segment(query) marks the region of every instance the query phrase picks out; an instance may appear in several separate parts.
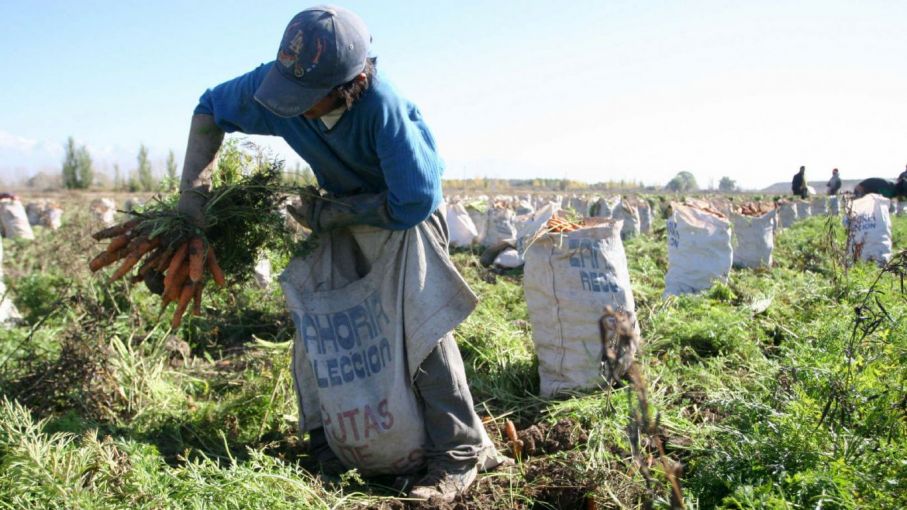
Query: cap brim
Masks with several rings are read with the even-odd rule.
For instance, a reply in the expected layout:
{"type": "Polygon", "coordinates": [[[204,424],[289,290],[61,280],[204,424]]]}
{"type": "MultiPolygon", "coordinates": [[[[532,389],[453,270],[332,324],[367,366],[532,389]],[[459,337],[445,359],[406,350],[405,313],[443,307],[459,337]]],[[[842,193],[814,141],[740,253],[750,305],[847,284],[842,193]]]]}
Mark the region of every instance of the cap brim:
{"type": "Polygon", "coordinates": [[[309,110],[319,101],[325,97],[331,92],[332,88],[310,88],[302,86],[298,82],[283,75],[273,62],[271,68],[258,88],[253,95],[254,99],[277,116],[286,118],[298,116],[309,110]]]}

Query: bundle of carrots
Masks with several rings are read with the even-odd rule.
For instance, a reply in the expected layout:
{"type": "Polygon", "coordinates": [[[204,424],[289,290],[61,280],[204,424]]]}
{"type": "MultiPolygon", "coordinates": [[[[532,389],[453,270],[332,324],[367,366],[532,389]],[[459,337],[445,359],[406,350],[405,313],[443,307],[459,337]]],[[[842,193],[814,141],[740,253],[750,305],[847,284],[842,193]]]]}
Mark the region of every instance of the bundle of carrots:
{"type": "Polygon", "coordinates": [[[133,219],[121,224],[101,230],[91,236],[97,240],[111,239],[107,247],[90,262],[89,267],[94,272],[122,260],[121,264],[109,278],[111,282],[121,279],[137,266],[138,268],[130,279],[131,283],[146,282],[151,290],[160,290],[163,299],[162,310],[175,301],[177,305],[172,321],[172,328],[178,329],[192,299],[193,313],[200,316],[202,295],[205,283],[205,268],[209,271],[212,280],[220,287],[225,286],[225,275],[219,264],[213,247],[209,245],[199,236],[174,239],[171,243],[163,242],[164,235],[149,232],[151,224],[148,220],[133,219]]]}
{"type": "Polygon", "coordinates": [[[318,241],[311,237],[299,243],[287,226],[282,210],[286,194],[302,193],[302,188],[284,185],[282,181],[282,164],[276,161],[270,167],[250,173],[236,182],[215,187],[208,192],[204,213],[206,226],[203,230],[195,226],[178,212],[178,196],[159,197],[141,211],[133,211],[129,220],[93,234],[95,240],[110,240],[104,251],[90,261],[90,269],[94,272],[120,262],[110,278],[112,282],[133,273],[130,278],[131,283],[143,282],[151,291],[162,296],[163,310],[171,303],[177,303],[172,323],[174,329],[179,326],[192,300],[194,313],[199,314],[206,281],[212,281],[219,287],[225,286],[225,273],[238,282],[251,278],[254,267],[264,250],[289,255],[302,255],[318,241]]]}
{"type": "Polygon", "coordinates": [[[567,233],[575,231],[583,227],[581,224],[575,223],[561,218],[555,215],[548,220],[546,227],[549,232],[562,233],[567,233]]]}

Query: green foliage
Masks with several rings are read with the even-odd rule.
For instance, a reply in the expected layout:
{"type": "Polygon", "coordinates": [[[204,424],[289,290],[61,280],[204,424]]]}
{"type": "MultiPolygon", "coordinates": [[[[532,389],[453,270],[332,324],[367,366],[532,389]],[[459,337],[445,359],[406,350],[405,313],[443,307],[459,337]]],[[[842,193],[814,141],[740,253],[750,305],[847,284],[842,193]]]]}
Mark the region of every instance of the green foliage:
{"type": "Polygon", "coordinates": [[[65,154],[62,169],[63,184],[66,189],[87,189],[91,187],[94,179],[94,171],[92,165],[92,161],[87,149],[84,145],[76,147],[73,137],[69,137],[65,149],[65,154]]]}
{"type": "Polygon", "coordinates": [[[174,152],[170,150],[167,157],[166,166],[167,178],[165,182],[165,191],[172,191],[176,190],[179,184],[179,176],[177,172],[177,164],[175,158],[174,152]]]}
{"type": "Polygon", "coordinates": [[[719,191],[727,193],[733,192],[738,190],[737,184],[735,180],[734,180],[729,177],[725,176],[720,179],[718,189],[719,191]]]}
{"type": "Polygon", "coordinates": [[[137,190],[130,190],[133,191],[154,191],[156,184],[151,164],[148,158],[148,148],[141,144],[137,158],[136,181],[138,188],[137,190]]]}
{"type": "MultiPolygon", "coordinates": [[[[180,332],[168,331],[168,318],[158,317],[158,300],[141,286],[109,285],[86,271],[84,254],[97,248],[87,236],[88,214],[77,203],[65,204],[64,228],[49,235],[39,229],[34,243],[6,242],[5,269],[9,288],[28,322],[0,332],[0,508],[399,508],[384,479],[361,484],[351,477],[329,486],[319,477],[296,426],[296,403],[290,367],[292,331],[280,290],[240,286],[213,292],[202,317],[190,318],[180,332]],[[54,313],[54,298],[67,299],[54,313]]],[[[639,358],[669,454],[684,465],[681,482],[688,508],[907,508],[907,430],[903,411],[907,386],[907,305],[897,275],[881,275],[874,264],[856,264],[845,273],[836,268],[830,243],[843,244],[843,231],[812,217],[777,235],[774,267],[763,270],[732,270],[728,281],[696,296],[662,299],[667,260],[663,218],[654,220],[654,233],[628,240],[625,246],[644,343],[639,358]],[[879,323],[868,335],[854,337],[855,324],[879,323]]],[[[488,433],[502,451],[510,451],[496,427],[511,418],[520,430],[565,419],[587,436],[570,450],[524,457],[516,468],[481,476],[473,490],[495,495],[477,506],[493,508],[574,507],[545,497],[558,488],[573,487],[595,499],[599,508],[668,507],[663,493],[649,487],[631,458],[627,427],[631,394],[625,386],[553,400],[538,399],[537,364],[519,270],[499,274],[478,266],[478,252],[460,249],[451,258],[481,300],[473,315],[455,330],[478,411],[491,420],[488,433]],[[556,465],[568,478],[554,478],[556,465]]],[[[894,247],[907,245],[907,219],[894,217],[894,247]]],[[[290,255],[271,251],[275,273],[285,267],[290,255]]],[[[665,479],[656,460],[649,468],[657,482],[665,479]]]]}
{"type": "Polygon", "coordinates": [[[681,193],[695,191],[699,189],[696,179],[691,172],[685,171],[681,171],[665,185],[665,189],[672,192],[681,193]]]}

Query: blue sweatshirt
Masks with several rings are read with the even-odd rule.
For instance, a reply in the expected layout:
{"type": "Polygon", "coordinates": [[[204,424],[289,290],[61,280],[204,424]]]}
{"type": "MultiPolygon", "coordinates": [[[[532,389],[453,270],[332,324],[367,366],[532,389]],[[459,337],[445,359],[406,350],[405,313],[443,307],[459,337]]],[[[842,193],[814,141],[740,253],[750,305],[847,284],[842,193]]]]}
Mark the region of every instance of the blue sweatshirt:
{"type": "Polygon", "coordinates": [[[333,128],[329,129],[318,119],[310,120],[303,117],[283,118],[273,114],[252,97],[271,66],[273,62],[205,91],[194,113],[212,115],[217,125],[227,132],[281,136],[310,166],[321,187],[340,196],[387,191],[387,209],[392,221],[390,228],[402,230],[415,226],[429,216],[442,202],[441,179],[444,165],[437,151],[435,141],[418,108],[397,93],[387,81],[378,76],[351,109],[344,114],[333,128]]]}

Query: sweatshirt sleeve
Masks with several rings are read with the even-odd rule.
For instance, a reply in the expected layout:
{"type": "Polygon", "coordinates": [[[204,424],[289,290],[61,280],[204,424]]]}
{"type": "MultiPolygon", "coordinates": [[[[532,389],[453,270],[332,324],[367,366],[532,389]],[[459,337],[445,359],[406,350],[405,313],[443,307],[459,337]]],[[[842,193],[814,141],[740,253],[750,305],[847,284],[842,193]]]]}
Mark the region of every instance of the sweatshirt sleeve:
{"type": "Polygon", "coordinates": [[[226,132],[241,132],[246,134],[275,135],[271,119],[272,114],[253,98],[254,94],[270,67],[270,64],[263,64],[254,70],[205,91],[194,111],[195,114],[207,114],[213,116],[216,124],[226,132]]]}
{"type": "Polygon", "coordinates": [[[385,102],[378,117],[376,148],[387,189],[387,209],[392,222],[391,228],[397,230],[408,229],[425,220],[442,202],[441,180],[444,164],[437,151],[434,139],[417,108],[404,101],[398,100],[385,102]]]}

